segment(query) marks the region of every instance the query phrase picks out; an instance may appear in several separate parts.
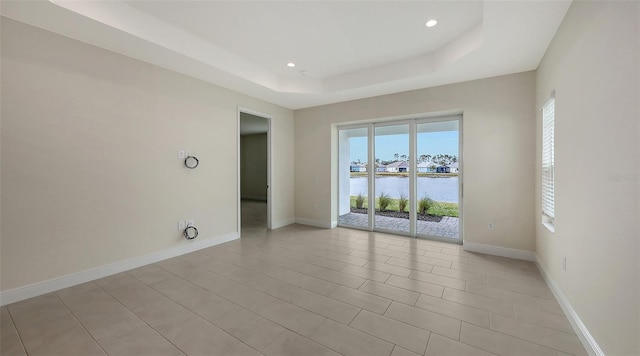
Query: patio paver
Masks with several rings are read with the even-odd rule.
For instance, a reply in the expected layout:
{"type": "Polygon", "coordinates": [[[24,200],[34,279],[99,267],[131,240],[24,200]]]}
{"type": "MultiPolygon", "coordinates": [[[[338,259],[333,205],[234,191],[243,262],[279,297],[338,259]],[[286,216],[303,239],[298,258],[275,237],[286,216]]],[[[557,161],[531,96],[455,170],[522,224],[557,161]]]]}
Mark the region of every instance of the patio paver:
{"type": "MultiPolygon", "coordinates": [[[[436,222],[417,220],[417,233],[426,235],[457,239],[459,238],[459,219],[454,217],[443,217],[440,222],[436,222]]],[[[398,218],[376,215],[376,222],[375,227],[380,229],[404,232],[409,232],[409,219],[398,218]]],[[[339,216],[339,225],[344,226],[366,227],[368,224],[368,218],[367,214],[349,212],[349,213],[339,216]]]]}

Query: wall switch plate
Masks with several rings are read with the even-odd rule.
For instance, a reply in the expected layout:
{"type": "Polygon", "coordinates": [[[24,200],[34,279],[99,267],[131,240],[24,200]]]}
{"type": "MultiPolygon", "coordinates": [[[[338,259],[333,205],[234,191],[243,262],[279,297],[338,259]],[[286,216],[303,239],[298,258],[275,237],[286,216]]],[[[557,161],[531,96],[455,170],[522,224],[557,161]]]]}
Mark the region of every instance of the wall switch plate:
{"type": "Polygon", "coordinates": [[[178,159],[184,159],[186,158],[186,154],[184,150],[178,150],[178,159]]]}
{"type": "Polygon", "coordinates": [[[186,227],[189,227],[194,226],[194,220],[192,219],[190,219],[186,221],[186,227]]]}
{"type": "Polygon", "coordinates": [[[191,152],[189,151],[185,151],[185,153],[186,157],[191,156],[191,152]]]}
{"type": "Polygon", "coordinates": [[[180,220],[178,223],[178,229],[180,230],[184,230],[186,227],[185,222],[184,220],[180,220]]]}
{"type": "Polygon", "coordinates": [[[494,222],[488,222],[487,227],[488,230],[494,230],[495,226],[494,222]]]}

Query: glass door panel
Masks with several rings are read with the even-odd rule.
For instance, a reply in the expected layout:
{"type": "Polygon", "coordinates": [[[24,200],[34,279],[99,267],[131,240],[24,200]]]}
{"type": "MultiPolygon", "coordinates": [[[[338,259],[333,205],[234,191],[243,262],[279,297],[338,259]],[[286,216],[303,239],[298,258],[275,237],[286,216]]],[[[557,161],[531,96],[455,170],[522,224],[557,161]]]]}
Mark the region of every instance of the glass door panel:
{"type": "Polygon", "coordinates": [[[446,121],[418,123],[416,127],[417,136],[416,141],[417,158],[416,163],[416,200],[417,218],[416,235],[457,241],[460,239],[459,178],[460,171],[459,166],[460,149],[459,134],[459,119],[446,121]]]}
{"type": "Polygon", "coordinates": [[[338,146],[339,155],[338,160],[339,214],[338,225],[345,226],[363,228],[369,228],[368,207],[368,172],[369,167],[368,160],[368,127],[345,129],[339,129],[338,146]]]}
{"type": "Polygon", "coordinates": [[[374,145],[375,159],[375,177],[374,192],[376,207],[374,221],[374,229],[409,234],[410,230],[409,208],[410,190],[410,171],[409,124],[381,126],[375,127],[374,145]]]}

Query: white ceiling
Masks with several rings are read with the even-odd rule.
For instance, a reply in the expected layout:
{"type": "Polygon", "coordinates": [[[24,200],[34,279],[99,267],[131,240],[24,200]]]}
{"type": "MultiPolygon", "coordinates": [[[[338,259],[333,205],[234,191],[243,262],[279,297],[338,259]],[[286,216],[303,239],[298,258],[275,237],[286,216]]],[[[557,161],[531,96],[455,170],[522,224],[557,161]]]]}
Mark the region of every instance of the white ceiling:
{"type": "Polygon", "coordinates": [[[295,109],[536,69],[569,6],[570,1],[313,1],[199,1],[176,0],[154,1],[85,1],[45,0],[23,1],[3,0],[0,10],[2,15],[145,61],[290,108],[295,109]],[[431,18],[439,20],[437,27],[427,28],[424,23],[431,18]],[[287,62],[297,63],[295,68],[286,67],[287,62]]]}

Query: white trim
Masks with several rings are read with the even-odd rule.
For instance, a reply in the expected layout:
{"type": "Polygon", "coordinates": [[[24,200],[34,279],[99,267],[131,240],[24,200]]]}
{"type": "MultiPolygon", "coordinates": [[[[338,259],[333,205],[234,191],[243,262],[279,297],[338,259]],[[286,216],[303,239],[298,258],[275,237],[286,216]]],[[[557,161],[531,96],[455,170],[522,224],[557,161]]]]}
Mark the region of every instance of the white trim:
{"type": "Polygon", "coordinates": [[[295,223],[299,224],[312,226],[321,228],[325,228],[329,229],[333,228],[337,226],[337,222],[336,221],[332,221],[328,223],[327,222],[310,219],[304,218],[300,218],[296,217],[295,219],[295,223]]]}
{"type": "Polygon", "coordinates": [[[555,233],[555,229],[554,224],[547,220],[545,220],[545,216],[543,213],[542,224],[543,226],[548,229],[551,233],[555,233]]]}
{"type": "Polygon", "coordinates": [[[293,224],[297,221],[296,220],[295,218],[289,218],[279,221],[272,222],[272,229],[276,229],[289,225],[293,224]]]}
{"type": "Polygon", "coordinates": [[[78,272],[2,292],[0,292],[0,305],[5,305],[44,294],[91,281],[139,267],[157,262],[237,239],[239,238],[239,234],[235,232],[208,239],[200,239],[193,241],[185,241],[180,245],[170,248],[145,255],[78,272]]]}
{"type": "Polygon", "coordinates": [[[237,224],[237,233],[240,234],[241,230],[241,176],[241,134],[240,136],[241,128],[241,109],[242,108],[238,107],[237,116],[237,129],[236,133],[237,143],[236,151],[237,155],[237,165],[236,169],[237,177],[237,194],[238,198],[237,203],[237,218],[236,216],[237,224]]]}
{"type": "Polygon", "coordinates": [[[529,261],[535,261],[535,253],[530,251],[521,250],[502,247],[482,244],[478,244],[465,241],[463,241],[463,250],[471,252],[474,252],[504,257],[529,261]]]}
{"type": "Polygon", "coordinates": [[[537,254],[535,256],[535,262],[543,277],[549,287],[556,298],[581,342],[589,354],[593,356],[604,356],[604,353],[579,317],[562,291],[549,274],[537,254]]]}

